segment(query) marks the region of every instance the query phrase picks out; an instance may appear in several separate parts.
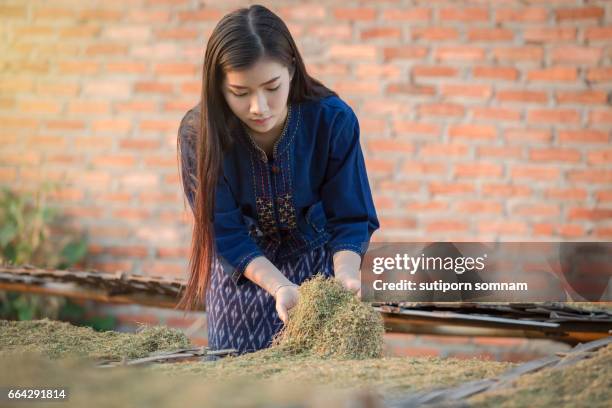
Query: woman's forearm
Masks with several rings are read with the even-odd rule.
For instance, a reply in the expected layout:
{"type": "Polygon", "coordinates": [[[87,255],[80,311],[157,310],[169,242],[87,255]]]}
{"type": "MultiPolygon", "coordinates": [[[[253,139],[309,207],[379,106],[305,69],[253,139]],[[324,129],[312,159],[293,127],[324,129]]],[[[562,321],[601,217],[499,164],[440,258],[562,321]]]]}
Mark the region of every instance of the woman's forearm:
{"type": "Polygon", "coordinates": [[[273,296],[278,288],[283,285],[289,285],[293,283],[286,277],[282,273],[276,266],[265,257],[259,256],[251,261],[247,266],[244,273],[244,276],[261,287],[273,296]]]}
{"type": "Polygon", "coordinates": [[[348,250],[342,250],[335,253],[333,257],[334,270],[334,274],[336,278],[349,278],[360,279],[360,275],[361,257],[356,253],[352,251],[348,250]]]}

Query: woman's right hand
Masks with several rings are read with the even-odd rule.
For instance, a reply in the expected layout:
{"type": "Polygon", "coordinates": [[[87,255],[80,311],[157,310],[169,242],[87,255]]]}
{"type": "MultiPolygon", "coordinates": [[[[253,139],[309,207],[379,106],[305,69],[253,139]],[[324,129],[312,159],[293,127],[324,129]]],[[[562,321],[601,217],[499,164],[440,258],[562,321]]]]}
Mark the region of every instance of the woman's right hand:
{"type": "Polygon", "coordinates": [[[298,302],[299,298],[298,285],[289,285],[287,286],[283,286],[278,289],[275,294],[276,306],[276,310],[280,319],[286,324],[288,319],[288,314],[289,310],[296,306],[298,302]]]}

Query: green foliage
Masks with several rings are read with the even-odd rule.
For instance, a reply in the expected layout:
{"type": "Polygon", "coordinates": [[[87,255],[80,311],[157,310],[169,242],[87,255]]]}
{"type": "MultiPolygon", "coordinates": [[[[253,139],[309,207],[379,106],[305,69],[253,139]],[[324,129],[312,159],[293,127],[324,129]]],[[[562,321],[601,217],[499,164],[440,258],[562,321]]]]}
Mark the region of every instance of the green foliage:
{"type": "Polygon", "coordinates": [[[42,267],[65,269],[77,263],[85,256],[87,249],[87,240],[73,231],[63,229],[61,233],[52,235],[51,230],[52,226],[58,227],[58,209],[47,206],[47,195],[54,185],[46,184],[34,194],[28,193],[17,193],[5,187],[0,190],[0,262],[18,265],[30,264],[42,267]]]}
{"type": "MultiPolygon", "coordinates": [[[[28,264],[43,268],[66,269],[81,261],[87,253],[87,241],[83,235],[62,226],[58,210],[47,205],[48,194],[57,186],[46,182],[36,193],[19,193],[4,187],[0,189],[0,264],[19,265],[28,264]]],[[[84,311],[82,307],[62,297],[46,296],[24,293],[0,292],[0,318],[7,319],[28,320],[45,318],[78,320],[83,318],[84,311]]],[[[114,322],[103,321],[94,323],[100,328],[107,330],[114,322]]]]}

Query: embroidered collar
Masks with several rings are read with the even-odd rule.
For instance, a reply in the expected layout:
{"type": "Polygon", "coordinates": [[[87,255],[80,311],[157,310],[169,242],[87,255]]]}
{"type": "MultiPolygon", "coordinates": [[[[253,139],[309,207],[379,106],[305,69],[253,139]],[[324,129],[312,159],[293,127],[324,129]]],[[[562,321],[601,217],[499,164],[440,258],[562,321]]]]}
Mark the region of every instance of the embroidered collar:
{"type": "MultiPolygon", "coordinates": [[[[289,145],[297,129],[296,123],[300,121],[295,120],[299,117],[299,105],[288,104],[288,111],[284,126],[280,136],[274,144],[272,158],[276,159],[289,145]]],[[[244,123],[240,122],[242,126],[242,135],[248,142],[247,144],[258,158],[264,162],[268,162],[268,158],[266,154],[256,143],[249,133],[244,123]]]]}

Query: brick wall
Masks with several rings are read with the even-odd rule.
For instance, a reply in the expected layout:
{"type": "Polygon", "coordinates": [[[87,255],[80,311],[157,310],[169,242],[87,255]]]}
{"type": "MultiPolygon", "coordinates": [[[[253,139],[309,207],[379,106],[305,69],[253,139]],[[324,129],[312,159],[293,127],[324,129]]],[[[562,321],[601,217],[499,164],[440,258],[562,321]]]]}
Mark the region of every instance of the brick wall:
{"type": "MultiPolygon", "coordinates": [[[[311,72],[352,104],[360,119],[364,151],[382,228],[374,240],[451,240],[456,239],[571,240],[575,239],[608,240],[612,237],[612,165],[610,92],[612,88],[612,2],[603,0],[407,1],[326,1],[263,1],[285,19],[295,37],[311,72]]],[[[20,1],[3,0],[0,7],[0,185],[31,189],[46,178],[64,183],[52,199],[75,224],[89,233],[91,244],[87,266],[104,270],[184,277],[192,220],[179,187],[175,145],[177,125],[185,111],[199,99],[202,55],[209,33],[222,15],[245,2],[204,2],[193,0],[20,1]]]]}

